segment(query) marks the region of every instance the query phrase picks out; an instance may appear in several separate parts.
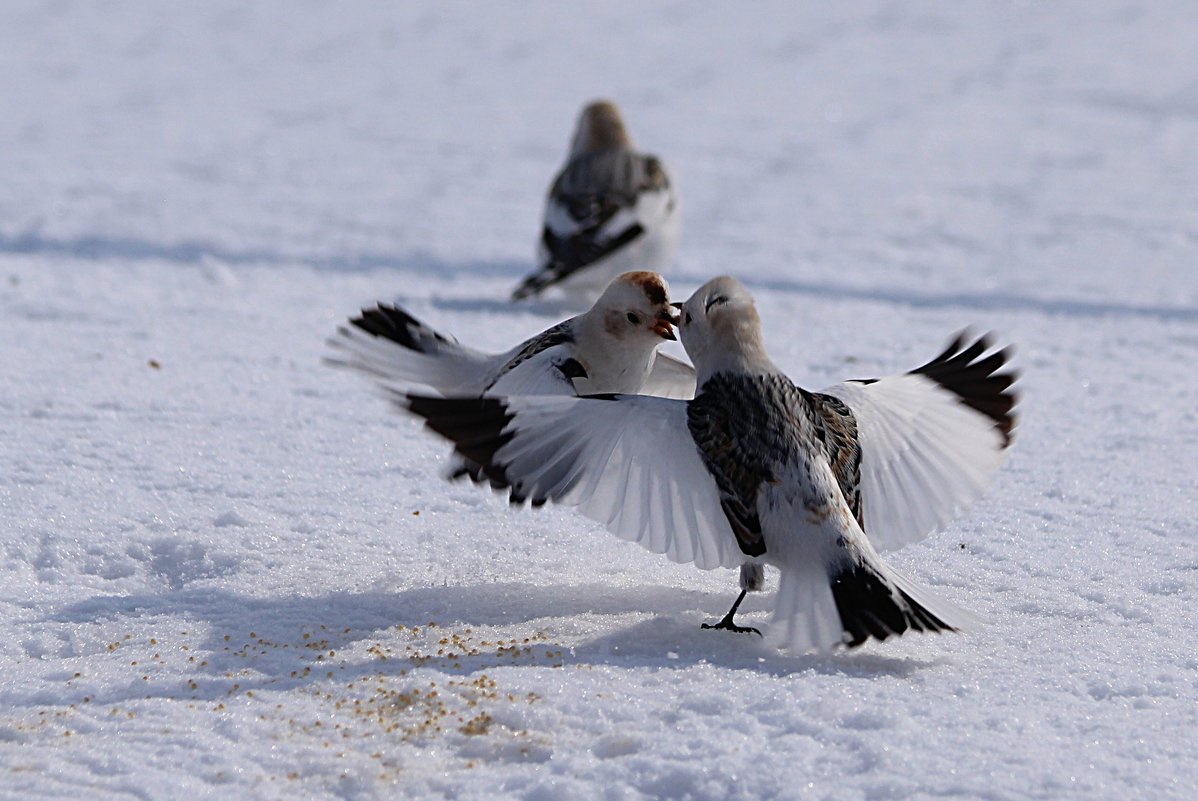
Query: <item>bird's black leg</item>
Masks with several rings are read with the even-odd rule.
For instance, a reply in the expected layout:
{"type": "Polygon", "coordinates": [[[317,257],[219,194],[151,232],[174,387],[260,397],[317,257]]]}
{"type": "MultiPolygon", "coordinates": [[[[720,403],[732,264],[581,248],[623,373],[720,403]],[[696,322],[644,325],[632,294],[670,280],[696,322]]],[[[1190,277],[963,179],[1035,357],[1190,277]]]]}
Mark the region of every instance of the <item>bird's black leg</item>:
{"type": "Polygon", "coordinates": [[[714,624],[702,623],[700,628],[707,629],[718,629],[727,630],[739,633],[755,633],[761,636],[761,632],[756,627],[750,627],[740,626],[734,623],[734,616],[749,590],[743,588],[740,594],[728,612],[720,622],[714,624]]]}

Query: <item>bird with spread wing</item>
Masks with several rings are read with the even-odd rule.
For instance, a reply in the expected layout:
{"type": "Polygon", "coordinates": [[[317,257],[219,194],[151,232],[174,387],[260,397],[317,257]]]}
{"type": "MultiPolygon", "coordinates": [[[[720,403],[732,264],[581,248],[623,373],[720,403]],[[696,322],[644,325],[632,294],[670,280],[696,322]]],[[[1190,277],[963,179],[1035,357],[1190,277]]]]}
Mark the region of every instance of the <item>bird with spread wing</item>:
{"type": "Polygon", "coordinates": [[[1015,424],[1014,373],[1001,372],[1010,352],[991,349],[988,339],[955,341],[942,355],[908,374],[847,383],[814,394],[795,385],[767,357],[753,298],[737,280],[722,276],[705,284],[681,307],[678,327],[684,347],[695,364],[698,392],[691,401],[616,394],[578,398],[499,396],[436,398],[400,392],[395,401],[453,443],[457,451],[481,467],[480,477],[508,490],[513,503],[572,505],[616,534],[676,560],[706,568],[772,564],[781,571],[770,635],[777,645],[798,650],[851,646],[911,631],[950,631],[968,627],[976,618],[885,564],[874,543],[893,546],[926,536],[981,493],[1004,458],[1015,424]]]}

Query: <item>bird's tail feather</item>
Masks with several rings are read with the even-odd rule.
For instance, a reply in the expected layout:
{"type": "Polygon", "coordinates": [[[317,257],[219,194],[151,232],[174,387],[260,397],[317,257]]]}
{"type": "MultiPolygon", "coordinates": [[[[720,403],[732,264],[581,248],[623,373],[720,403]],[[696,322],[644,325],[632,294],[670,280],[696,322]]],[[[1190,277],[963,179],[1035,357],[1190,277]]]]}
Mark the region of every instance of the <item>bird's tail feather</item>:
{"type": "Polygon", "coordinates": [[[557,279],[557,275],[549,268],[542,268],[523,279],[510,296],[512,301],[520,301],[539,294],[557,279]]]}
{"type": "MultiPolygon", "coordinates": [[[[886,566],[886,574],[912,606],[920,609],[943,623],[941,630],[964,632],[974,630],[985,625],[985,620],[980,616],[946,599],[922,584],[890,566],[886,566]]],[[[925,631],[938,630],[925,628],[925,631]]]]}
{"type": "Polygon", "coordinates": [[[798,651],[814,650],[827,651],[844,641],[844,632],[829,583],[822,567],[811,565],[798,570],[782,568],[774,612],[768,635],[769,642],[778,647],[798,651]]]}
{"type": "Polygon", "coordinates": [[[855,563],[831,576],[815,565],[803,570],[782,570],[770,638],[780,647],[796,650],[829,650],[841,643],[852,648],[871,638],[882,640],[911,631],[937,632],[967,630],[981,623],[980,619],[894,570],[875,563],[855,563]]]}
{"type": "Polygon", "coordinates": [[[487,355],[462,345],[455,340],[434,330],[399,307],[381,304],[348,321],[350,325],[339,327],[336,335],[327,341],[334,353],[324,358],[325,364],[355,369],[388,384],[421,384],[443,392],[458,390],[469,391],[471,383],[478,382],[489,366],[487,355]]]}

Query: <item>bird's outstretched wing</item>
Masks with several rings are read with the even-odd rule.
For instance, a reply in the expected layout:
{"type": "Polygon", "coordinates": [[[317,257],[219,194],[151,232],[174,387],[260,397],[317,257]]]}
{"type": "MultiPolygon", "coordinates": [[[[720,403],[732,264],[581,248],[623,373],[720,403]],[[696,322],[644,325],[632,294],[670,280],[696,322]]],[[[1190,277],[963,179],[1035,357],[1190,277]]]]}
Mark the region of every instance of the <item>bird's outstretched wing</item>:
{"type": "Polygon", "coordinates": [[[381,303],[373,307],[364,309],[346,325],[339,327],[336,334],[327,341],[333,352],[323,360],[329,365],[354,369],[382,382],[411,385],[422,384],[443,392],[482,392],[485,377],[496,370],[499,357],[475,350],[432,328],[397,305],[381,303]]]}
{"type": "Polygon", "coordinates": [[[1012,439],[1016,418],[1014,410],[1019,396],[1012,388],[1018,373],[1002,369],[1009,364],[1010,348],[992,351],[991,339],[984,335],[972,341],[964,331],[937,357],[909,373],[877,379],[844,382],[821,391],[847,405],[856,424],[860,455],[860,496],[863,527],[872,544],[879,550],[894,549],[925,537],[947,524],[959,510],[979,497],[1004,458],[1012,439]]]}
{"type": "Polygon", "coordinates": [[[477,477],[509,491],[512,503],[538,506],[550,501],[574,507],[621,538],[634,541],[677,562],[691,562],[703,569],[738,566],[743,559],[719,503],[719,493],[693,442],[687,427],[686,402],[642,396],[607,395],[578,398],[550,397],[515,397],[441,398],[395,392],[394,401],[401,408],[425,420],[429,428],[453,442],[457,452],[482,468],[477,477]]]}

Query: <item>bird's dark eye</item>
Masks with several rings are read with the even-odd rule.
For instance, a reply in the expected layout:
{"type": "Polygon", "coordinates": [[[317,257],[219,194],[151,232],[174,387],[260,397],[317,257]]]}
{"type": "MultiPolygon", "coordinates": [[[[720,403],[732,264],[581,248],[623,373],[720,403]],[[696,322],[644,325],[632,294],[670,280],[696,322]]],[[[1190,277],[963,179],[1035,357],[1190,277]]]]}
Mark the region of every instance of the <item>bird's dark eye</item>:
{"type": "Polygon", "coordinates": [[[629,322],[634,325],[639,325],[641,321],[639,316],[633,312],[628,312],[626,317],[629,322]]]}
{"type": "Polygon", "coordinates": [[[728,303],[730,299],[726,296],[721,295],[710,298],[706,303],[705,310],[708,311],[714,306],[728,303]]]}
{"type": "Polygon", "coordinates": [[[688,325],[692,323],[692,318],[689,310],[685,315],[684,320],[684,324],[688,325]]]}

